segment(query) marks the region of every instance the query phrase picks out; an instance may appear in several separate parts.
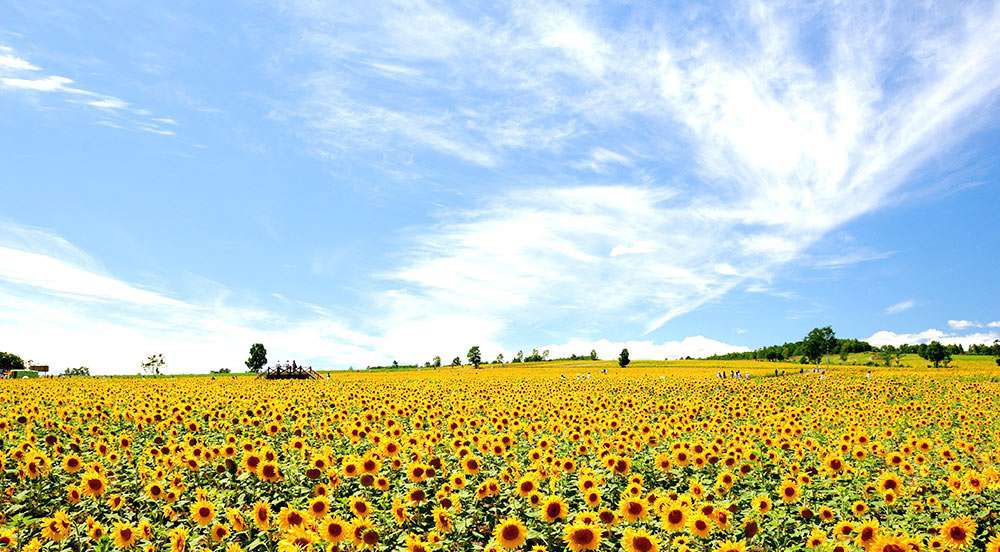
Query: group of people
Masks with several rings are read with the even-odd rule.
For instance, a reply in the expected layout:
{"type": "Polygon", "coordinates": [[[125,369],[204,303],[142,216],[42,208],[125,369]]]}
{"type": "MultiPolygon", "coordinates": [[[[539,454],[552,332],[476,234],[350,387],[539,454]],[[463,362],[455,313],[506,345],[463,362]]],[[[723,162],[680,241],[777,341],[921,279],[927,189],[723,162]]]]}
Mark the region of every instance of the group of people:
{"type": "Polygon", "coordinates": [[[750,374],[742,374],[740,370],[730,370],[727,377],[727,372],[724,370],[717,373],[717,379],[750,379],[750,374]]]}

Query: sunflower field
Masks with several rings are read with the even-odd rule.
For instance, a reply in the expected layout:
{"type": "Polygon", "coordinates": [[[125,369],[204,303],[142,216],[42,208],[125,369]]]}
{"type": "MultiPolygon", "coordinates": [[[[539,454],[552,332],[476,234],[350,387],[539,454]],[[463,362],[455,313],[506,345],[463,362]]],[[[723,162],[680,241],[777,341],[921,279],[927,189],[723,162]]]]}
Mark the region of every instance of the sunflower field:
{"type": "Polygon", "coordinates": [[[638,362],[627,368],[597,362],[377,373],[338,373],[320,381],[266,381],[249,377],[59,378],[0,382],[0,551],[134,550],[247,552],[317,550],[500,551],[837,551],[1000,550],[1000,372],[988,369],[887,369],[831,368],[822,376],[788,365],[786,376],[775,377],[770,363],[662,365],[638,362]],[[750,379],[718,379],[721,369],[753,373],[750,379]]]}

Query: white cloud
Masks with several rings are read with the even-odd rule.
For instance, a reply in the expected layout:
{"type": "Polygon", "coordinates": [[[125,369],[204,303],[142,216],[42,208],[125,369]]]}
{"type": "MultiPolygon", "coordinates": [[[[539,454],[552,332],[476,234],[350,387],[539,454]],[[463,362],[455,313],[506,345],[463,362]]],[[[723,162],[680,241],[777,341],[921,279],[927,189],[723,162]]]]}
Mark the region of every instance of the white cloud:
{"type": "Polygon", "coordinates": [[[53,74],[45,75],[37,75],[43,69],[14,54],[13,48],[0,45],[0,90],[8,90],[44,94],[60,95],[69,102],[84,105],[123,119],[120,121],[98,120],[97,124],[111,128],[122,129],[130,128],[163,135],[175,135],[174,131],[159,130],[156,123],[177,124],[172,118],[150,118],[151,114],[148,110],[133,108],[124,100],[74,85],[74,80],[68,77],[53,74]],[[79,98],[94,98],[87,101],[79,98]]]}
{"type": "Polygon", "coordinates": [[[1000,321],[992,321],[987,323],[983,323],[967,320],[948,320],[947,323],[951,329],[960,330],[975,328],[1000,328],[1000,321]]]}
{"type": "Polygon", "coordinates": [[[905,311],[910,309],[915,305],[915,301],[911,299],[908,299],[889,306],[885,308],[885,314],[897,314],[905,311]]]}
{"type": "MultiPolygon", "coordinates": [[[[64,239],[43,230],[0,223],[0,350],[11,350],[59,369],[84,363],[99,373],[134,373],[141,359],[154,352],[164,352],[173,372],[201,372],[222,367],[239,368],[250,343],[264,342],[273,360],[298,358],[325,367],[361,366],[398,360],[405,363],[429,360],[435,355],[460,357],[473,342],[491,355],[502,352],[511,357],[515,349],[504,337],[505,325],[495,314],[503,309],[534,308],[519,301],[517,284],[480,297],[492,282],[482,281],[481,287],[441,288],[439,297],[394,290],[381,293],[371,312],[378,314],[353,323],[338,318],[320,306],[292,302],[285,294],[276,294],[276,308],[242,307],[228,303],[228,290],[222,290],[217,298],[195,303],[126,281],[104,271],[96,261],[64,239]]],[[[607,358],[628,346],[634,359],[699,356],[744,348],[699,336],[673,341],[617,341],[576,339],[543,347],[559,354],[596,349],[607,358]]],[[[558,251],[567,258],[582,262],[607,258],[590,256],[586,252],[562,249],[557,236],[545,236],[538,252],[558,251]]],[[[531,273],[527,266],[520,274],[531,273]]]]}
{"type": "Polygon", "coordinates": [[[968,334],[964,335],[952,334],[936,329],[929,329],[916,333],[901,333],[885,330],[877,331],[865,340],[876,346],[890,345],[897,346],[904,344],[920,344],[938,341],[944,344],[960,344],[966,347],[973,344],[990,344],[995,340],[1000,338],[1000,333],[993,332],[968,334]]]}
{"type": "Polygon", "coordinates": [[[692,336],[680,340],[658,343],[648,340],[612,341],[605,339],[594,341],[583,339],[572,339],[562,343],[539,347],[540,351],[549,349],[551,358],[567,357],[573,354],[587,355],[593,348],[601,359],[616,359],[623,348],[628,348],[631,359],[676,359],[689,356],[697,358],[726,353],[750,351],[747,347],[729,344],[702,336],[692,336]]]}
{"type": "Polygon", "coordinates": [[[124,109],[128,107],[128,103],[118,98],[108,97],[109,98],[104,98],[87,102],[88,106],[104,109],[124,109]]]}
{"type": "MultiPolygon", "coordinates": [[[[780,12],[755,4],[734,11],[748,39],[739,42],[711,27],[677,35],[639,27],[609,28],[584,11],[500,6],[492,17],[468,17],[456,10],[420,3],[361,16],[311,4],[298,5],[317,53],[330,59],[329,69],[309,75],[304,109],[298,113],[324,147],[354,151],[358,141],[375,148],[424,147],[499,170],[524,149],[542,155],[548,165],[602,170],[610,163],[638,168],[665,154],[664,143],[683,146],[695,163],[688,171],[694,181],[671,184],[669,201],[655,196],[664,184],[530,187],[500,193],[452,221],[422,230],[397,277],[431,309],[460,295],[484,304],[549,305],[547,312],[613,311],[634,324],[641,313],[647,332],[726,293],[741,281],[767,278],[775,267],[801,258],[809,246],[844,222],[882,206],[910,172],[969,132],[972,109],[993,97],[1000,83],[1000,9],[975,4],[945,25],[930,11],[915,10],[904,18],[830,6],[829,45],[820,62],[800,50],[796,37],[811,19],[792,10],[780,12]],[[422,69],[422,81],[387,94],[372,94],[371,82],[339,69],[358,55],[372,63],[384,58],[422,69]],[[633,135],[640,154],[627,157],[590,139],[625,132],[633,135]],[[518,134],[545,138],[499,140],[509,120],[517,120],[518,134]],[[920,44],[920,63],[901,64],[915,44],[920,44]],[[582,163],[569,152],[585,147],[592,155],[582,163]],[[480,266],[503,266],[505,271],[483,275],[480,266]],[[325,35],[321,28],[335,21],[337,37],[325,35]],[[619,208],[611,196],[626,198],[629,208],[619,208]]],[[[815,261],[820,268],[835,268],[890,255],[862,251],[815,261]]],[[[505,325],[528,315],[508,308],[486,307],[505,325]]]]}
{"type": "Polygon", "coordinates": [[[27,60],[11,54],[0,54],[0,71],[8,70],[11,71],[37,71],[41,69],[27,61],[27,60]]]}
{"type": "Polygon", "coordinates": [[[0,86],[12,89],[17,89],[41,92],[53,92],[58,91],[69,92],[73,90],[67,87],[73,80],[65,77],[54,75],[44,77],[31,79],[10,77],[4,77],[0,78],[0,86]]]}

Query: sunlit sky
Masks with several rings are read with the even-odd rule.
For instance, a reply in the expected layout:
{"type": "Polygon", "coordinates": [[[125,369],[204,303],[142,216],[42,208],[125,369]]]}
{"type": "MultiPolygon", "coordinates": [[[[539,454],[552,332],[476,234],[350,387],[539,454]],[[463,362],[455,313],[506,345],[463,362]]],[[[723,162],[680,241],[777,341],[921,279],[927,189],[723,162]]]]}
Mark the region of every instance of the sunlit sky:
{"type": "Polygon", "coordinates": [[[806,6],[760,3],[338,2],[319,1],[122,3],[0,1],[0,348],[58,369],[85,364],[97,373],[134,373],[144,356],[162,352],[172,373],[242,367],[251,343],[264,342],[271,360],[297,359],[323,369],[450,359],[478,343],[487,359],[537,347],[559,356],[596,350],[607,359],[628,345],[634,358],[697,356],[798,339],[814,326],[832,325],[839,335],[884,342],[990,342],[1000,337],[1000,218],[999,157],[1000,7],[996,2],[811,2],[806,6]]]}

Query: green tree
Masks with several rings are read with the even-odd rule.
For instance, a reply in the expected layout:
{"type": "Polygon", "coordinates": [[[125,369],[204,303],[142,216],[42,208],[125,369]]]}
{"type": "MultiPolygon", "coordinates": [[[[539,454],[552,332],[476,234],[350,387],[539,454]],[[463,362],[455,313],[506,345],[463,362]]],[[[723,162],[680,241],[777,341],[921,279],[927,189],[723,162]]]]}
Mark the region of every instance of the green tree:
{"type": "Polygon", "coordinates": [[[497,356],[495,360],[495,363],[501,365],[505,363],[505,359],[503,354],[502,352],[497,355],[497,356]]]}
{"type": "Polygon", "coordinates": [[[461,358],[457,356],[452,360],[451,366],[460,366],[462,365],[461,358]]]}
{"type": "Polygon", "coordinates": [[[522,363],[524,360],[524,354],[523,350],[519,350],[512,360],[512,362],[517,363],[522,363]]]}
{"type": "Polygon", "coordinates": [[[23,370],[26,368],[25,363],[22,358],[15,354],[6,352],[0,352],[0,374],[15,370],[23,370]]]}
{"type": "Polygon", "coordinates": [[[893,360],[898,353],[895,347],[891,345],[886,345],[881,348],[879,354],[883,362],[884,366],[888,367],[892,365],[893,360]]]}
{"type": "Polygon", "coordinates": [[[251,346],[248,358],[245,363],[250,372],[259,373],[267,363],[267,353],[264,345],[260,343],[256,343],[251,346]]]}
{"type": "Polygon", "coordinates": [[[593,361],[595,361],[599,359],[597,354],[596,349],[592,349],[592,351],[590,353],[590,359],[593,361]]]}
{"type": "Polygon", "coordinates": [[[442,362],[440,356],[434,356],[431,365],[436,368],[440,367],[442,362]]]}
{"type": "Polygon", "coordinates": [[[482,360],[481,356],[480,347],[476,345],[470,348],[467,354],[468,363],[474,366],[477,370],[480,366],[482,360]]]}
{"type": "Polygon", "coordinates": [[[158,353],[149,356],[142,362],[140,366],[143,372],[149,375],[159,376],[166,365],[164,357],[162,353],[158,353]]]}
{"type": "Polygon", "coordinates": [[[85,366],[81,366],[74,368],[67,368],[63,373],[64,376],[90,376],[89,368],[85,366]]]}
{"type": "Polygon", "coordinates": [[[834,332],[830,326],[820,328],[813,328],[802,342],[803,348],[803,356],[810,361],[816,364],[820,363],[824,357],[834,351],[837,345],[837,340],[834,332]]]}
{"type": "Polygon", "coordinates": [[[623,368],[630,364],[629,352],[627,348],[623,348],[619,356],[618,360],[619,366],[623,368]]]}
{"type": "Polygon", "coordinates": [[[927,345],[927,347],[922,349],[920,356],[925,359],[933,363],[933,365],[936,369],[942,361],[946,363],[951,360],[951,355],[945,347],[939,341],[933,341],[927,345]]]}

